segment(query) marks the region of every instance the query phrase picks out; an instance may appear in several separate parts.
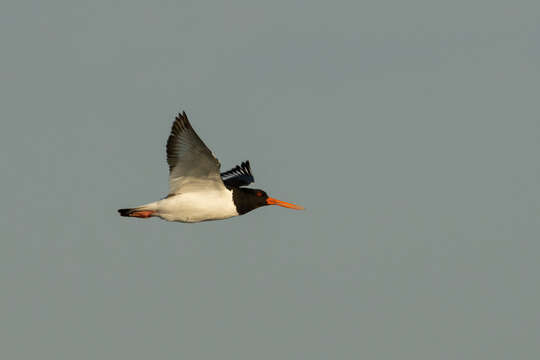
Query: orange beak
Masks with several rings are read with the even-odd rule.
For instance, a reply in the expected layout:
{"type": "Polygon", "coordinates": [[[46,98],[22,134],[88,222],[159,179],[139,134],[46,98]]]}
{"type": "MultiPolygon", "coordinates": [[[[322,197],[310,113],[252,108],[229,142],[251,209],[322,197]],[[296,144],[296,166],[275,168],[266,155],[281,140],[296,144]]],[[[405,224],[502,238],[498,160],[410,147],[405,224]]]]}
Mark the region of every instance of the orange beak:
{"type": "Polygon", "coordinates": [[[305,209],[301,206],[290,203],[289,203],[282,201],[269,197],[266,200],[266,204],[271,205],[277,205],[283,207],[289,208],[297,210],[303,210],[305,209]]]}

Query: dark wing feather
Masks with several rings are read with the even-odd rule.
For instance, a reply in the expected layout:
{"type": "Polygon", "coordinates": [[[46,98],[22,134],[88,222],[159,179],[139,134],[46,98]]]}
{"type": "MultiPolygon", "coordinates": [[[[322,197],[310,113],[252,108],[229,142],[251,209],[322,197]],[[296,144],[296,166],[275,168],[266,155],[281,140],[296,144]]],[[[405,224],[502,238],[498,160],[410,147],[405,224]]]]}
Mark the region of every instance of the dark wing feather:
{"type": "Polygon", "coordinates": [[[242,186],[246,186],[254,182],[254,178],[251,172],[250,164],[248,160],[225,172],[221,173],[221,177],[224,183],[227,188],[233,188],[242,186]]]}
{"type": "Polygon", "coordinates": [[[219,162],[193,129],[184,111],[177,116],[172,126],[171,132],[167,142],[166,150],[167,154],[167,160],[170,172],[169,177],[169,194],[175,194],[182,190],[183,192],[194,191],[201,188],[216,187],[221,187],[223,186],[220,176],[220,166],[219,162]]]}

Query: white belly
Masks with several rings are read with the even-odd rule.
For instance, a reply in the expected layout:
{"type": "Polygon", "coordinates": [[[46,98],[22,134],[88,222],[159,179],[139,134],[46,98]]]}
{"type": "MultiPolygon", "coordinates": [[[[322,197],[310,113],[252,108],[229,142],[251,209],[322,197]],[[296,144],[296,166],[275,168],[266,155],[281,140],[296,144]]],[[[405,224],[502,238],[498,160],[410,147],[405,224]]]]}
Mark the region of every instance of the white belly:
{"type": "Polygon", "coordinates": [[[216,191],[204,192],[192,192],[176,195],[157,202],[157,215],[168,221],[191,222],[199,222],[203,221],[224,219],[239,215],[233,202],[232,195],[232,191],[225,189],[216,191]]]}

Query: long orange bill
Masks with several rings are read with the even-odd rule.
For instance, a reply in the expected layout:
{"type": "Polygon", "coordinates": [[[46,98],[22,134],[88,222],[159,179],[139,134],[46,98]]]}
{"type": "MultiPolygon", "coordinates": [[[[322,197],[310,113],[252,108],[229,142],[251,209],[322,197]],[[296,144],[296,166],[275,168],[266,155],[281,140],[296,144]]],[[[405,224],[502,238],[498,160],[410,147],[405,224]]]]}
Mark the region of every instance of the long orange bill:
{"type": "Polygon", "coordinates": [[[266,203],[269,205],[276,205],[280,206],[297,210],[303,210],[305,209],[301,206],[290,203],[289,203],[282,201],[269,197],[266,199],[266,203]]]}

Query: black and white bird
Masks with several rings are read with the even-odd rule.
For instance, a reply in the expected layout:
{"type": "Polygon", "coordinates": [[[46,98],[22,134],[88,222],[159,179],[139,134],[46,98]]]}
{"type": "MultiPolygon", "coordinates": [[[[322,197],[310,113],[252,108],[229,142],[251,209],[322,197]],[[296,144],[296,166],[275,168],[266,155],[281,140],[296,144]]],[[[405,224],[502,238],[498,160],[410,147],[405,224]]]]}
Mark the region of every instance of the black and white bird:
{"type": "Polygon", "coordinates": [[[228,171],[220,173],[220,163],[196,133],[192,127],[184,111],[183,112],[175,118],[167,144],[166,149],[169,168],[169,193],[164,199],[134,208],[118,209],[121,216],[142,218],[159,217],[165,220],[191,223],[205,221],[224,219],[244,214],[259,207],[269,205],[276,205],[301,211],[303,207],[269,197],[263,190],[243,187],[255,181],[248,160],[228,171]]]}

